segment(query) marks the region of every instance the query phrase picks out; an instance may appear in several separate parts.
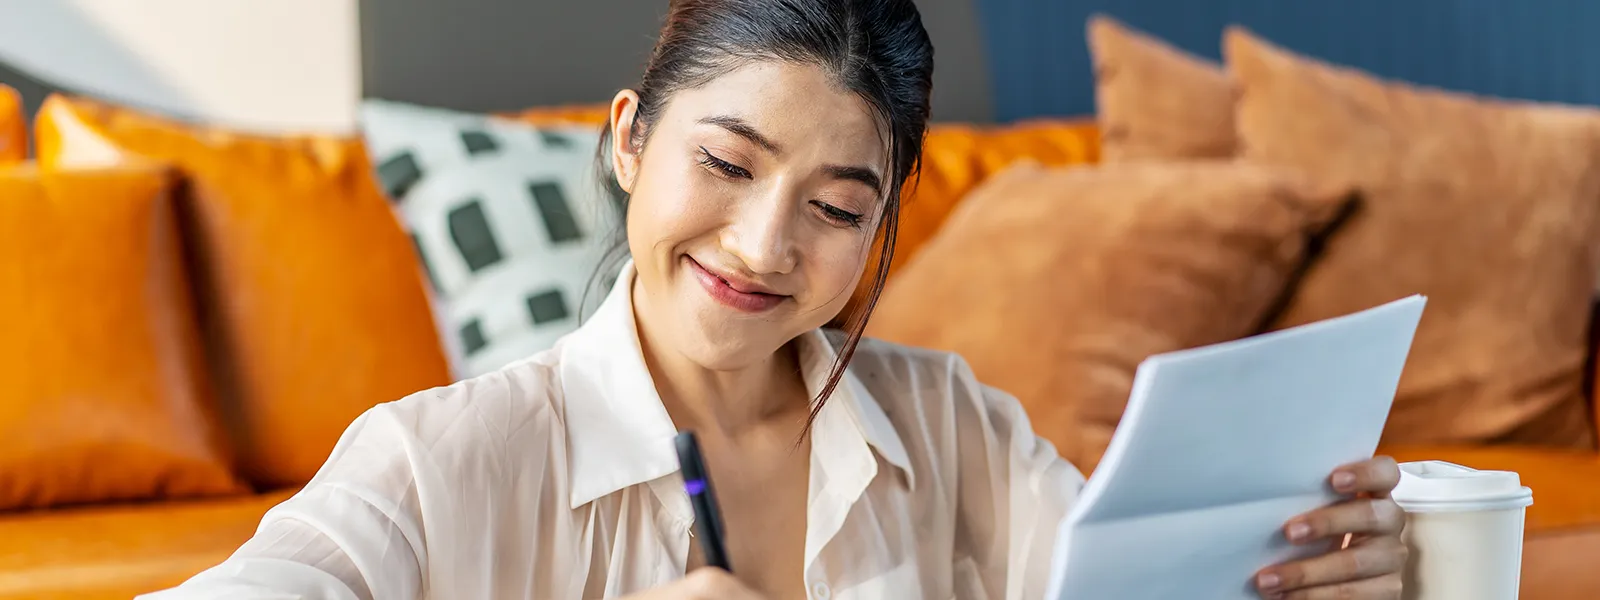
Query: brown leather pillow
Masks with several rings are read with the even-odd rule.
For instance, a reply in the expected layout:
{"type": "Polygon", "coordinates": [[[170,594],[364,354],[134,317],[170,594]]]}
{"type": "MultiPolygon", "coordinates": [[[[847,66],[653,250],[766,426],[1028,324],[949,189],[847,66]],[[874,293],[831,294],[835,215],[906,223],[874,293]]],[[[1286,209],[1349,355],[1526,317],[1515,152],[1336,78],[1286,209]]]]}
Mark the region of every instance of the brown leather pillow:
{"type": "Polygon", "coordinates": [[[345,428],[365,409],[426,388],[449,383],[450,377],[413,248],[373,179],[360,140],[351,138],[251,136],[173,121],[94,101],[56,96],[46,100],[37,125],[40,161],[46,164],[157,162],[174,165],[183,175],[187,190],[182,203],[197,260],[202,319],[212,337],[212,360],[225,393],[222,404],[242,450],[243,471],[255,485],[271,488],[303,484],[317,472],[345,428]]]}
{"type": "Polygon", "coordinates": [[[1300,168],[1317,176],[1353,182],[1363,194],[1362,210],[1333,237],[1276,327],[1286,327],[1354,312],[1414,293],[1430,296],[1386,430],[1385,443],[1510,443],[1589,448],[1595,443],[1582,388],[1590,302],[1600,255],[1600,110],[1484,99],[1390,82],[1297,56],[1234,28],[1226,34],[1225,53],[1242,90],[1237,117],[1243,157],[1254,162],[1300,168]]]}
{"type": "Polygon", "coordinates": [[[27,143],[25,121],[20,96],[16,90],[0,84],[0,164],[21,161],[26,157],[27,143]]]}
{"type": "MultiPolygon", "coordinates": [[[[1031,161],[1048,167],[1098,163],[1098,130],[1092,121],[1076,119],[1065,120],[1039,119],[1000,126],[978,126],[950,123],[931,125],[924,143],[919,174],[903,188],[895,246],[888,276],[893,277],[941,227],[952,210],[978,185],[1017,161],[1031,161]]],[[[830,325],[847,329],[872,290],[878,268],[881,246],[874,244],[862,277],[854,290],[852,299],[830,325]]]]}
{"type": "Polygon", "coordinates": [[[233,475],[215,417],[171,204],[168,173],[158,169],[42,172],[31,164],[0,167],[0,333],[0,452],[0,510],[92,502],[219,495],[246,491],[233,475]]]}
{"type": "Polygon", "coordinates": [[[1348,204],[1348,194],[1327,187],[1317,188],[1289,171],[1219,161],[1156,162],[1059,169],[1018,166],[984,184],[956,209],[945,226],[890,284],[868,328],[871,335],[896,342],[957,352],[968,360],[981,380],[1020,398],[1036,430],[1082,469],[1091,470],[1104,450],[1124,408],[1137,364],[1149,355],[1230,340],[1253,333],[1280,299],[1303,260],[1308,243],[1348,204]]]}
{"type": "Polygon", "coordinates": [[[1235,99],[1232,83],[1221,65],[1187,53],[1160,40],[1127,27],[1110,18],[1098,15],[1091,17],[1087,28],[1096,81],[1097,118],[1102,131],[1102,154],[1106,162],[1170,158],[1229,158],[1236,152],[1233,113],[1235,99]]]}

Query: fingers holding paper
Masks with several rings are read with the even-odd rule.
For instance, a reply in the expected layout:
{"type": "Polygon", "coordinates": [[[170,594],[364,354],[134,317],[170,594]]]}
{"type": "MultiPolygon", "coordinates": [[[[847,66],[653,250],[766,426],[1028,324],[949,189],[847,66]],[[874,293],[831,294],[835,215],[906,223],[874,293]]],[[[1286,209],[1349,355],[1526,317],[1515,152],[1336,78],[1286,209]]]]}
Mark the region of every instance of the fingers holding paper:
{"type": "Polygon", "coordinates": [[[1299,599],[1336,598],[1400,599],[1401,572],[1405,566],[1407,549],[1399,538],[1406,522],[1404,512],[1389,496],[1399,481],[1399,468],[1392,458],[1379,457],[1338,468],[1328,481],[1336,491],[1349,499],[1291,519],[1284,527],[1284,535],[1294,544],[1325,544],[1332,549],[1329,553],[1304,560],[1273,566],[1258,573],[1256,583],[1265,597],[1299,599]]]}
{"type": "Polygon", "coordinates": [[[1400,470],[1395,460],[1387,456],[1379,456],[1374,458],[1340,467],[1330,476],[1329,481],[1335,491],[1345,495],[1368,494],[1381,498],[1388,498],[1400,481],[1400,470]]]}
{"type": "Polygon", "coordinates": [[[1396,600],[1401,597],[1401,572],[1406,562],[1406,549],[1397,538],[1381,537],[1362,540],[1347,548],[1305,560],[1280,565],[1264,571],[1257,578],[1257,583],[1264,597],[1298,600],[1331,599],[1349,599],[1396,600]]]}
{"type": "Polygon", "coordinates": [[[1405,524],[1405,513],[1393,500],[1386,498],[1355,498],[1296,517],[1286,524],[1283,530],[1285,536],[1291,543],[1305,544],[1327,540],[1339,542],[1347,535],[1362,537],[1398,537],[1405,524]]]}
{"type": "Polygon", "coordinates": [[[1348,499],[1291,519],[1284,527],[1284,534],[1291,543],[1303,544],[1322,540],[1341,539],[1348,535],[1371,537],[1392,537],[1397,540],[1405,525],[1405,513],[1390,497],[1400,478],[1399,466],[1392,458],[1384,456],[1340,467],[1329,478],[1329,483],[1335,491],[1348,499]]]}

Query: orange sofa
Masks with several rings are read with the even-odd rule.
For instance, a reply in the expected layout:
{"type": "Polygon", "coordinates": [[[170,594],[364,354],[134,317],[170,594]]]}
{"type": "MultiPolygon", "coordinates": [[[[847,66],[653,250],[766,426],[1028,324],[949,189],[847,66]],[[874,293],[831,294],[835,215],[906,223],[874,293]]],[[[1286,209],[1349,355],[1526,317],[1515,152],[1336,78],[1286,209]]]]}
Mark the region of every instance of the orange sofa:
{"type": "MultiPolygon", "coordinates": [[[[240,477],[253,491],[197,498],[85,503],[0,513],[0,600],[35,598],[120,598],[173,585],[222,560],[252,533],[262,514],[308,480],[317,456],[324,456],[355,411],[402,394],[345,382],[364,393],[329,405],[312,404],[289,421],[270,418],[243,422],[254,431],[247,440],[233,439],[240,477]],[[256,464],[251,444],[266,440],[295,444],[293,463],[256,464]]],[[[369,179],[355,175],[367,169],[358,146],[347,140],[266,140],[242,138],[81,102],[69,114],[48,117],[82,119],[66,132],[40,125],[39,150],[46,163],[76,141],[62,138],[90,130],[121,149],[114,160],[153,160],[171,165],[191,183],[173,193],[228,194],[224,180],[282,186],[282,180],[337,179],[341,184],[298,187],[321,194],[317,202],[340,204],[340,214],[331,217],[312,202],[287,203],[296,212],[276,213],[248,202],[265,203],[273,198],[235,195],[235,213],[190,215],[191,227],[226,227],[234,216],[253,226],[292,228],[332,218],[356,220],[391,251],[401,235],[392,219],[369,205],[379,198],[369,179]]],[[[1600,455],[1506,448],[1391,448],[1400,460],[1443,459],[1478,467],[1516,470],[1535,491],[1535,504],[1530,513],[1523,597],[1532,600],[1600,597],[1600,570],[1587,568],[1587,557],[1600,553],[1600,455]]],[[[920,184],[907,192],[895,265],[930,238],[965,193],[1012,162],[1027,159],[1050,165],[1086,164],[1098,161],[1098,132],[1088,121],[1042,121],[997,127],[938,125],[930,132],[920,184]]],[[[259,281],[200,282],[202,320],[222,318],[213,311],[250,310],[262,297],[226,297],[240,290],[296,290],[295,284],[274,288],[269,273],[248,273],[259,281]]],[[[267,232],[249,246],[220,246],[236,261],[281,244],[285,256],[308,253],[299,238],[267,232]]],[[[559,119],[596,123],[600,112],[539,110],[519,117],[536,122],[559,119]]],[[[412,362],[426,366],[409,387],[437,378],[437,348],[420,350],[412,362]]],[[[385,344],[396,331],[373,327],[353,334],[372,338],[345,342],[358,350],[385,344]]],[[[338,369],[346,357],[305,347],[301,365],[324,361],[338,369]]],[[[389,288],[421,295],[420,284],[402,282],[389,288]]],[[[319,306],[320,311],[361,310],[360,306],[319,306]]],[[[189,239],[190,247],[206,248],[217,240],[189,239]]],[[[1042,432],[1049,437],[1069,437],[1073,432],[1042,432]]],[[[213,353],[207,358],[214,362],[233,359],[213,353]]],[[[412,327],[432,327],[425,317],[412,327]]],[[[414,333],[407,340],[427,339],[425,333],[414,333]]],[[[416,312],[410,304],[391,310],[416,312]]],[[[222,404],[240,400],[224,394],[222,404]]],[[[197,276],[204,279],[204,255],[197,276]]],[[[367,279],[350,285],[373,285],[367,279]]]]}

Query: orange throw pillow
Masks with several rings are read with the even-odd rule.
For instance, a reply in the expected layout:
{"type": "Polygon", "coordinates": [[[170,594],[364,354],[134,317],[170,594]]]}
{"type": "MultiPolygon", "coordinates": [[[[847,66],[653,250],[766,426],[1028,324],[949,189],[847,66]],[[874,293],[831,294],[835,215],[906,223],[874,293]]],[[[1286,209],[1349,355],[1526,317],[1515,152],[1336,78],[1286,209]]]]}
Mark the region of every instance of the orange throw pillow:
{"type": "Polygon", "coordinates": [[[0,164],[20,161],[26,158],[27,143],[25,121],[20,95],[16,90],[0,84],[0,164]]]}
{"type": "Polygon", "coordinates": [[[92,502],[220,495],[246,491],[234,477],[216,421],[169,192],[170,175],[162,169],[126,169],[95,171],[41,171],[32,165],[0,167],[0,291],[0,380],[6,387],[0,399],[0,510],[92,502]]]}
{"type": "Polygon", "coordinates": [[[1600,254],[1600,110],[1492,100],[1379,80],[1366,74],[1300,57],[1234,28],[1226,34],[1226,56],[1241,88],[1237,120],[1244,158],[1255,162],[1299,168],[1316,176],[1352,182],[1364,195],[1362,209],[1334,236],[1275,329],[1351,313],[1415,293],[1430,297],[1386,429],[1385,444],[1462,444],[1507,443],[1592,449],[1595,434],[1583,394],[1587,326],[1600,254]]]}
{"type": "Polygon", "coordinates": [[[1235,339],[1254,333],[1286,293],[1313,240],[1348,205],[1348,195],[1335,190],[1320,191],[1290,172],[1218,161],[1188,163],[1136,163],[1060,169],[1019,166],[983,185],[956,209],[945,226],[890,284],[869,328],[870,334],[890,341],[957,352],[967,359],[981,380],[1020,398],[1037,432],[1086,472],[1098,462],[1122,413],[1138,363],[1150,355],[1235,339]]]}
{"type": "Polygon", "coordinates": [[[1090,18],[1087,30],[1096,81],[1097,116],[1102,132],[1105,162],[1169,158],[1226,158],[1234,156],[1236,145],[1233,119],[1234,89],[1223,66],[1185,52],[1158,39],[1127,27],[1110,18],[1098,15],[1090,18]]]}
{"type": "Polygon", "coordinates": [[[189,185],[184,204],[198,261],[202,315],[214,342],[212,350],[225,395],[222,403],[242,445],[243,470],[256,485],[274,487],[301,484],[313,477],[350,421],[371,406],[450,381],[446,360],[431,316],[418,260],[372,176],[358,139],[252,137],[179,123],[87,100],[52,97],[41,110],[37,132],[41,161],[52,164],[152,159],[177,166],[189,185]]]}

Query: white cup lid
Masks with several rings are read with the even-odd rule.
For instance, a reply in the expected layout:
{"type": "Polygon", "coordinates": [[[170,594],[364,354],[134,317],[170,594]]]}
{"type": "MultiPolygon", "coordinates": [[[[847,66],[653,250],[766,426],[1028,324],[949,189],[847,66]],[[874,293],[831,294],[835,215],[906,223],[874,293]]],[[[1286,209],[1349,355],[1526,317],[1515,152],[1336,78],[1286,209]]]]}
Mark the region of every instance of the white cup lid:
{"type": "Polygon", "coordinates": [[[1532,490],[1521,485],[1517,472],[1480,470],[1442,461],[1421,461],[1400,464],[1401,479],[1393,494],[1394,499],[1406,512],[1450,512],[1492,510],[1523,508],[1532,504],[1532,490]]]}

